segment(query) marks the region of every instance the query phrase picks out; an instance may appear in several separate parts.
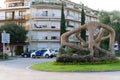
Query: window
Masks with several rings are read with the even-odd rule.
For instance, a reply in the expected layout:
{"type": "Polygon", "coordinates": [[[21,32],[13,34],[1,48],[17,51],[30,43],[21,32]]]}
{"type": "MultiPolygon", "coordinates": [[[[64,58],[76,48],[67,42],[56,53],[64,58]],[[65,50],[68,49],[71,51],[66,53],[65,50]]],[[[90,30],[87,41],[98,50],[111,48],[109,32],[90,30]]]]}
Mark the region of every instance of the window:
{"type": "Polygon", "coordinates": [[[56,36],[51,36],[51,38],[52,40],[56,39],[56,36]]]}
{"type": "Polygon", "coordinates": [[[25,11],[19,11],[20,20],[21,19],[23,19],[25,14],[25,11]]]}
{"type": "Polygon", "coordinates": [[[67,11],[67,15],[70,15],[70,13],[68,9],[67,11]]]}
{"type": "Polygon", "coordinates": [[[67,27],[72,27],[73,28],[74,27],[72,23],[71,25],[69,21],[67,21],[67,27]]]}
{"type": "Polygon", "coordinates": [[[53,12],[52,16],[54,17],[55,15],[53,12]]]}
{"type": "Polygon", "coordinates": [[[24,6],[28,6],[29,4],[26,0],[24,3],[24,6]]]}
{"type": "Polygon", "coordinates": [[[51,26],[51,28],[55,28],[55,26],[51,26]]]}
{"type": "Polygon", "coordinates": [[[49,37],[45,36],[45,40],[49,39],[47,38],[49,37]]]}
{"type": "Polygon", "coordinates": [[[42,16],[48,16],[48,11],[43,11],[42,16]]]}
{"type": "Polygon", "coordinates": [[[7,19],[12,20],[13,20],[15,16],[14,17],[15,13],[14,11],[9,11],[11,12],[6,12],[6,19],[9,20],[7,19]]]}

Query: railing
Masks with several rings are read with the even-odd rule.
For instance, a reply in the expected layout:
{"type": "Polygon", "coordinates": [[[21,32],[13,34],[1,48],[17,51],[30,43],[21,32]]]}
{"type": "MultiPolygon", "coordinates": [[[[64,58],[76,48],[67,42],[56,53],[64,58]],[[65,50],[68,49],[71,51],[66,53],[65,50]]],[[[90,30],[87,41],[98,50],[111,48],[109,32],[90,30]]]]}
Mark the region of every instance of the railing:
{"type": "Polygon", "coordinates": [[[25,0],[5,0],[5,2],[9,2],[20,1],[21,2],[25,0]]]}
{"type": "Polygon", "coordinates": [[[40,5],[38,4],[45,5],[61,5],[61,2],[48,2],[36,1],[32,1],[32,5],[40,5]]]}
{"type": "Polygon", "coordinates": [[[34,20],[41,20],[45,19],[43,20],[54,21],[60,21],[60,18],[62,18],[58,15],[55,16],[51,15],[46,16],[38,15],[33,15],[30,17],[34,20]]]}
{"type": "Polygon", "coordinates": [[[32,28],[32,30],[37,31],[60,31],[60,29],[58,28],[32,28]]]}
{"type": "Polygon", "coordinates": [[[30,14],[24,14],[26,15],[16,16],[8,16],[6,19],[5,16],[0,16],[0,21],[7,20],[29,20],[30,18],[30,14]]]}
{"type": "Polygon", "coordinates": [[[74,16],[70,15],[68,15],[67,14],[66,19],[74,19],[74,16]]]}
{"type": "MultiPolygon", "coordinates": [[[[53,5],[60,6],[62,5],[62,2],[61,1],[53,2],[52,1],[50,2],[38,1],[32,1],[32,5],[50,5],[55,6],[53,5]]],[[[75,5],[67,5],[65,2],[64,5],[65,6],[69,8],[72,8],[78,10],[79,10],[79,7],[75,5]]]]}
{"type": "MultiPolygon", "coordinates": [[[[59,42],[60,40],[60,36],[41,36],[43,37],[39,36],[34,35],[34,36],[31,37],[31,41],[35,41],[44,42],[50,41],[51,42],[59,42]]],[[[71,37],[69,37],[69,41],[75,42],[79,42],[79,40],[74,38],[73,36],[71,37]]]]}
{"type": "Polygon", "coordinates": [[[32,26],[32,30],[42,30],[40,31],[46,30],[59,31],[60,29],[60,27],[54,26],[42,25],[37,25],[35,23],[33,28],[32,26]]]}
{"type": "Polygon", "coordinates": [[[41,36],[43,37],[39,36],[32,36],[31,39],[31,41],[59,41],[60,40],[60,36],[41,36]]]}

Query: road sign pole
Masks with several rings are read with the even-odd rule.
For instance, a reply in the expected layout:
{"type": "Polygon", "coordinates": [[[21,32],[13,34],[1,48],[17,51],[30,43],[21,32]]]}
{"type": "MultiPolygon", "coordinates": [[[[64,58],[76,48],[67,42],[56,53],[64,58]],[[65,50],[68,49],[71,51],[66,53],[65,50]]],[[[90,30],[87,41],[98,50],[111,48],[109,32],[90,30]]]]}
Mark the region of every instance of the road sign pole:
{"type": "Polygon", "coordinates": [[[3,43],[3,59],[5,59],[5,51],[6,53],[5,48],[5,43],[3,43]]]}
{"type": "Polygon", "coordinates": [[[3,31],[2,36],[2,41],[1,41],[3,44],[3,59],[5,59],[6,53],[5,43],[10,43],[10,34],[5,32],[6,31],[3,31]]]}

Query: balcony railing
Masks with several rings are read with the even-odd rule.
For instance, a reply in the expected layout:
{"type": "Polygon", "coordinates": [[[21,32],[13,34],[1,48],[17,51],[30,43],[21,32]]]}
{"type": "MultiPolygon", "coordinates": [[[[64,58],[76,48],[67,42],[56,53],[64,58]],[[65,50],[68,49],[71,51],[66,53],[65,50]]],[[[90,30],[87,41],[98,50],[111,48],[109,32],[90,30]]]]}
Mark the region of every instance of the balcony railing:
{"type": "Polygon", "coordinates": [[[50,30],[55,31],[59,31],[60,29],[60,27],[54,26],[42,25],[37,25],[35,23],[33,28],[32,26],[32,30],[40,30],[38,31],[42,30],[41,31],[45,30],[49,30],[52,31],[50,30]]]}
{"type": "Polygon", "coordinates": [[[60,16],[58,15],[52,14],[45,16],[41,14],[37,15],[32,15],[31,18],[35,20],[38,20],[42,18],[50,20],[60,20],[60,16]]]}
{"type": "Polygon", "coordinates": [[[67,14],[66,19],[74,19],[74,16],[70,15],[68,15],[67,14]]]}
{"type": "Polygon", "coordinates": [[[31,39],[31,41],[54,41],[52,42],[57,41],[57,42],[60,41],[60,36],[42,36],[44,37],[38,36],[32,36],[31,39]]]}
{"type": "MultiPolygon", "coordinates": [[[[63,5],[62,4],[62,2],[61,1],[51,2],[53,1],[48,2],[40,1],[32,1],[32,5],[44,5],[42,6],[46,5],[59,6],[63,5]]],[[[79,7],[75,5],[67,5],[65,2],[64,5],[65,6],[68,8],[70,8],[74,9],[79,10],[79,7]]]]}
{"type": "Polygon", "coordinates": [[[5,0],[5,2],[13,2],[18,1],[23,2],[25,0],[5,0]]]}
{"type": "MultiPolygon", "coordinates": [[[[31,37],[31,41],[33,41],[37,42],[35,41],[40,42],[49,42],[47,41],[54,42],[59,42],[60,40],[60,36],[41,36],[43,37],[39,36],[34,35],[34,36],[31,37]]],[[[69,37],[69,41],[74,42],[79,42],[79,40],[74,38],[75,37],[69,37]]]]}
{"type": "Polygon", "coordinates": [[[61,2],[46,2],[38,1],[34,1],[33,0],[32,5],[61,5],[61,2]]]}
{"type": "Polygon", "coordinates": [[[0,16],[1,17],[0,20],[0,21],[11,20],[29,20],[30,18],[30,14],[24,14],[26,15],[16,16],[7,16],[7,18],[5,18],[5,16],[0,16]]]}

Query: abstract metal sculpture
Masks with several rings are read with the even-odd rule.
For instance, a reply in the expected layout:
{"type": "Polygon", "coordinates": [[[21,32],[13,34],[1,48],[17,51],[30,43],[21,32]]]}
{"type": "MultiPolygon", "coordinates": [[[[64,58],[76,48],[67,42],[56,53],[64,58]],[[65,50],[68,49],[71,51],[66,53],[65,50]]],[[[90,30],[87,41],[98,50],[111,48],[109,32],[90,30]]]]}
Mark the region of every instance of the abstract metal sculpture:
{"type": "Polygon", "coordinates": [[[90,56],[94,56],[95,50],[96,49],[106,54],[106,56],[112,55],[112,56],[116,55],[114,53],[114,45],[115,37],[115,33],[114,29],[111,28],[113,27],[110,27],[104,24],[97,22],[89,22],[85,24],[74,30],[70,31],[69,31],[65,33],[61,36],[61,41],[60,54],[63,46],[67,46],[74,50],[88,51],[90,52],[89,54],[90,56]],[[75,36],[79,41],[81,45],[79,46],[76,45],[70,42],[69,39],[70,36],[74,34],[75,36]],[[86,30],[88,33],[88,41],[84,41],[80,36],[80,31],[82,30],[86,30]],[[109,50],[106,50],[100,47],[101,42],[106,40],[109,39],[109,50]],[[106,29],[109,33],[107,36],[103,36],[103,34],[106,29]],[[96,29],[100,29],[99,30],[96,34],[96,31],[95,33],[96,29]]]}

